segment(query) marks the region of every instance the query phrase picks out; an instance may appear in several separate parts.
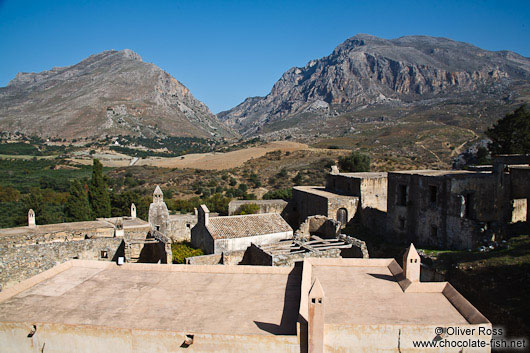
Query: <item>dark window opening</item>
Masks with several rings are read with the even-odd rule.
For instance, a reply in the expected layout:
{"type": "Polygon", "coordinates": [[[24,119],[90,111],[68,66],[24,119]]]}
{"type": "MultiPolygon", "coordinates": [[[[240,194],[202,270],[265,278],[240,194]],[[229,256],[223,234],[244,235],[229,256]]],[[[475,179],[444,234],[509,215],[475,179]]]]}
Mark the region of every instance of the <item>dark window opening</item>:
{"type": "Polygon", "coordinates": [[[468,218],[472,218],[472,213],[473,207],[472,202],[473,204],[473,199],[472,194],[468,193],[469,194],[464,195],[464,200],[465,206],[464,213],[464,217],[468,218]]]}
{"type": "Polygon", "coordinates": [[[431,238],[437,238],[438,232],[438,228],[436,226],[432,225],[431,228],[431,238]]]}
{"type": "Polygon", "coordinates": [[[156,231],[159,231],[160,230],[160,226],[158,225],[156,225],[155,228],[156,231]]]}
{"type": "Polygon", "coordinates": [[[186,225],[187,228],[190,228],[191,226],[190,222],[189,224],[188,222],[186,225]]]}
{"type": "Polygon", "coordinates": [[[100,254],[100,257],[103,258],[108,258],[108,252],[104,250],[102,250],[100,254]]]}
{"type": "Polygon", "coordinates": [[[348,213],[346,209],[344,208],[340,208],[337,212],[337,221],[340,222],[343,227],[347,224],[348,218],[348,213]]]}
{"type": "Polygon", "coordinates": [[[404,230],[405,228],[406,221],[405,218],[400,218],[399,220],[399,224],[400,230],[404,230]]]}
{"type": "Polygon", "coordinates": [[[408,199],[407,186],[405,185],[399,185],[398,194],[398,205],[402,206],[406,206],[407,204],[408,199]]]}
{"type": "Polygon", "coordinates": [[[438,188],[435,186],[429,186],[430,194],[430,201],[431,203],[435,203],[437,202],[437,198],[438,188]]]}

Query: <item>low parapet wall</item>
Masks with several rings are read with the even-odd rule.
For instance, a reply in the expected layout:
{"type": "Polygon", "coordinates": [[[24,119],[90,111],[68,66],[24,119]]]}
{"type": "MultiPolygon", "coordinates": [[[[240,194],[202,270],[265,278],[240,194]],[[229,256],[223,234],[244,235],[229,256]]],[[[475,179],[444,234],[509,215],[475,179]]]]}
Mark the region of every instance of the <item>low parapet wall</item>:
{"type": "Polygon", "coordinates": [[[0,247],[0,289],[5,289],[21,281],[38,274],[55,266],[75,258],[79,259],[109,261],[114,260],[119,256],[123,256],[122,238],[96,238],[92,239],[87,239],[57,242],[53,242],[44,244],[35,244],[10,248],[0,247]]]}

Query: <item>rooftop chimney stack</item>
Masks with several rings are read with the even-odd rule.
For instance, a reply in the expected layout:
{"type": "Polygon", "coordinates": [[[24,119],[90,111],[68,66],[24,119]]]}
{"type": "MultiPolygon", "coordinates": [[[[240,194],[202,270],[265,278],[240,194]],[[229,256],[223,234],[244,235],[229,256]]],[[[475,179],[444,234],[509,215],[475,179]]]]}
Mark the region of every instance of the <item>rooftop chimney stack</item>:
{"type": "Polygon", "coordinates": [[[136,207],[134,203],[132,203],[131,206],[131,210],[130,215],[132,219],[133,217],[133,219],[137,217],[136,207]]]}
{"type": "Polygon", "coordinates": [[[325,297],[324,292],[319,280],[316,278],[309,292],[308,329],[308,351],[312,353],[324,353],[324,326],[325,322],[324,317],[324,311],[325,297]]]}
{"type": "Polygon", "coordinates": [[[420,275],[421,259],[412,242],[410,246],[406,251],[403,258],[403,271],[405,278],[413,282],[420,282],[420,275]]]}
{"type": "Polygon", "coordinates": [[[199,206],[198,213],[198,223],[205,225],[203,226],[208,226],[209,224],[209,214],[210,212],[206,205],[203,204],[199,206]]]}

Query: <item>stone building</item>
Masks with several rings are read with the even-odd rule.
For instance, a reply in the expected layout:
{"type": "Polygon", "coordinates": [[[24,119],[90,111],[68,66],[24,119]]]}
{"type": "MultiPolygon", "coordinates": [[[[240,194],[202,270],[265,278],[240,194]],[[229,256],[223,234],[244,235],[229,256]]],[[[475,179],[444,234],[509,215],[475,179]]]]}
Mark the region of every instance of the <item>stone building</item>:
{"type": "Polygon", "coordinates": [[[519,165],[530,162],[530,156],[498,156],[489,171],[447,171],[425,170],[394,172],[388,172],[388,196],[387,233],[392,241],[412,241],[423,247],[431,247],[461,249],[473,248],[485,242],[499,240],[499,236],[506,232],[507,225],[514,222],[526,222],[528,218],[527,200],[530,196],[529,190],[530,170],[529,165],[519,165]]]}
{"type": "MultiPolygon", "coordinates": [[[[439,340],[458,341],[477,340],[491,342],[491,323],[447,282],[418,282],[420,263],[412,246],[406,257],[406,271],[393,259],[306,258],[295,267],[252,266],[212,266],[137,264],[126,263],[122,266],[108,262],[71,260],[0,293],[0,352],[102,352],[287,352],[291,353],[308,352],[440,352],[439,348],[415,348],[414,342],[439,340]],[[441,337],[436,327],[458,327],[462,333],[441,337]]],[[[445,352],[468,352],[477,350],[458,347],[444,348],[445,352]]]]}
{"type": "Polygon", "coordinates": [[[293,230],[281,216],[275,213],[217,217],[210,217],[210,213],[208,209],[204,204],[198,210],[198,219],[197,224],[191,229],[191,241],[194,247],[200,248],[207,254],[218,254],[225,252],[244,250],[253,243],[258,245],[271,243],[283,239],[292,238],[293,234],[293,230]]]}
{"type": "Polygon", "coordinates": [[[356,217],[367,226],[375,229],[379,227],[384,218],[386,210],[387,188],[387,173],[378,172],[368,173],[339,173],[336,166],[333,172],[326,175],[326,187],[312,186],[298,186],[293,188],[293,202],[292,212],[296,212],[300,225],[308,216],[322,215],[340,222],[344,226],[356,217]]]}

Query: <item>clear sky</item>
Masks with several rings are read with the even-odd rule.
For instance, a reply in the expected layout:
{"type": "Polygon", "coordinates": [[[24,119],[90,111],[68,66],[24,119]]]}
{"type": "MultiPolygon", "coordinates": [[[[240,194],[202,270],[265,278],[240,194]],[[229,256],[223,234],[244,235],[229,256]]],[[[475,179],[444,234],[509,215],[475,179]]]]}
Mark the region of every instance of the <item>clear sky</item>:
{"type": "Polygon", "coordinates": [[[208,105],[214,113],[233,107],[249,96],[266,95],[285,70],[295,66],[303,66],[310,60],[328,55],[338,44],[358,33],[366,33],[389,39],[407,35],[419,34],[444,37],[467,42],[489,50],[511,50],[525,56],[530,57],[530,1],[445,0],[441,1],[336,1],[332,0],[324,1],[200,1],[196,0],[178,1],[151,0],[147,1],[49,0],[0,0],[0,86],[4,86],[19,72],[35,72],[75,64],[88,56],[105,50],[129,48],[140,54],[145,61],[154,63],[186,85],[196,97],[208,105]]]}

